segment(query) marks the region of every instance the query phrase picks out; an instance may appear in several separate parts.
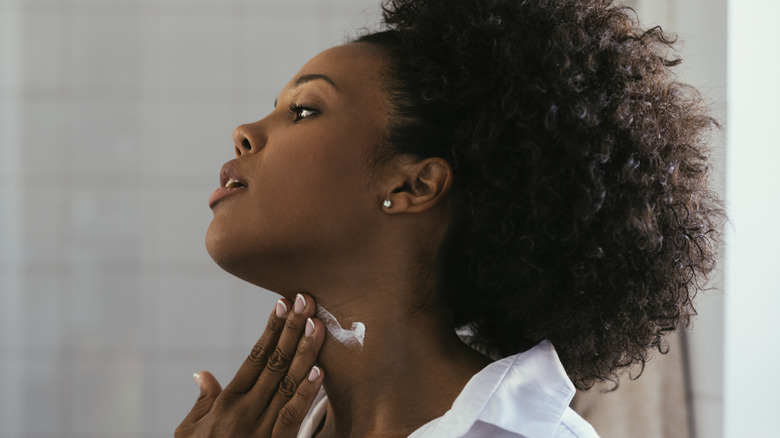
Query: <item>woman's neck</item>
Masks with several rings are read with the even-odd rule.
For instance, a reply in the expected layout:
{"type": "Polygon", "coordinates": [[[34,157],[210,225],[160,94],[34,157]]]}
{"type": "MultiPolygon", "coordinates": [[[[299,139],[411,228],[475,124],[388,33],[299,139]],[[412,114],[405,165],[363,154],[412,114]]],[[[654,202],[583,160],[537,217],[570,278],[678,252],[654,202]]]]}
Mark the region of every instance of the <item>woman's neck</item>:
{"type": "MultiPolygon", "coordinates": [[[[464,345],[451,328],[447,318],[447,312],[428,308],[415,308],[403,300],[390,299],[378,300],[374,297],[396,297],[409,291],[379,290],[381,285],[373,284],[370,294],[362,294],[365,299],[344,301],[329,300],[328,297],[345,296],[344,289],[337,295],[321,291],[313,291],[318,303],[335,317],[343,328],[349,328],[358,321],[366,326],[363,346],[355,343],[344,344],[331,335],[327,335],[318,360],[325,373],[325,386],[329,401],[325,424],[318,437],[335,437],[406,436],[425,423],[444,414],[471,377],[489,363],[489,359],[464,345]]],[[[420,297],[433,295],[420,293],[420,297]]]]}
{"type": "Polygon", "coordinates": [[[265,261],[263,275],[255,282],[291,299],[299,292],[307,292],[347,330],[359,321],[366,328],[363,345],[344,345],[328,334],[317,359],[324,372],[324,383],[329,402],[325,423],[318,437],[326,438],[406,436],[427,422],[445,413],[471,377],[492,361],[462,343],[451,326],[451,315],[445,304],[437,304],[437,278],[432,263],[425,263],[426,248],[437,248],[439,227],[422,227],[410,216],[396,219],[407,226],[383,227],[362,246],[302,260],[273,258],[265,261]]]}

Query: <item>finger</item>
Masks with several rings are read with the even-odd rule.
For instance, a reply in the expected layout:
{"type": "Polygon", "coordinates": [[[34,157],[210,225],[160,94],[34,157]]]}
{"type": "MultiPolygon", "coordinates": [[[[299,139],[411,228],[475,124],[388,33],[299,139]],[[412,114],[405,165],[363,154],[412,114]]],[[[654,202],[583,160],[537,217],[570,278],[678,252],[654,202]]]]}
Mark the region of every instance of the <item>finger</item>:
{"type": "Polygon", "coordinates": [[[275,349],[269,358],[266,365],[252,391],[250,399],[255,406],[267,406],[273,396],[277,391],[283,378],[287,373],[297,349],[300,340],[304,335],[307,320],[314,316],[316,306],[313,299],[307,295],[298,294],[292,310],[288,315],[285,325],[275,349]]]}
{"type": "Polygon", "coordinates": [[[213,375],[206,371],[202,371],[193,375],[193,378],[200,388],[200,394],[193,407],[189,413],[182,422],[179,428],[184,429],[195,424],[205,416],[211,409],[216,399],[222,391],[221,386],[213,375]]]}
{"type": "Polygon", "coordinates": [[[263,333],[242,365],[232,380],[224,390],[231,394],[239,395],[247,393],[254,385],[267,363],[269,357],[276,347],[280,336],[285,325],[286,317],[288,315],[291,304],[287,299],[279,299],[275,305],[272,313],[269,317],[267,325],[263,333]]]}
{"type": "Polygon", "coordinates": [[[298,388],[293,397],[284,405],[275,419],[275,423],[273,427],[272,438],[292,438],[297,437],[297,434],[303,420],[311,408],[312,404],[318,393],[322,384],[324,378],[324,374],[320,368],[315,366],[310,369],[305,379],[298,388]]]}
{"type": "MultiPolygon", "coordinates": [[[[325,334],[325,329],[321,321],[311,318],[307,319],[307,328],[304,333],[304,337],[300,340],[294,357],[287,373],[282,379],[277,391],[273,396],[267,409],[262,413],[261,430],[269,430],[263,428],[273,426],[278,416],[283,409],[291,400],[310,375],[323,342],[325,334]]],[[[250,395],[250,400],[254,395],[254,388],[250,395]]]]}

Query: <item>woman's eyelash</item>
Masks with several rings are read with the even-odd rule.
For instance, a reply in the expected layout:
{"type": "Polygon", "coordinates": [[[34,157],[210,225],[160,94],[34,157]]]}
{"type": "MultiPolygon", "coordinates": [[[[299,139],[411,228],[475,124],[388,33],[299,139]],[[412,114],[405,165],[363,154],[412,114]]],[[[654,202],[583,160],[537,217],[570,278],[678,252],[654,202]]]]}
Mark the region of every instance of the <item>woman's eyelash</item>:
{"type": "Polygon", "coordinates": [[[317,110],[307,107],[298,104],[292,103],[289,108],[290,113],[294,115],[295,117],[294,121],[298,121],[312,116],[318,114],[317,110]]]}

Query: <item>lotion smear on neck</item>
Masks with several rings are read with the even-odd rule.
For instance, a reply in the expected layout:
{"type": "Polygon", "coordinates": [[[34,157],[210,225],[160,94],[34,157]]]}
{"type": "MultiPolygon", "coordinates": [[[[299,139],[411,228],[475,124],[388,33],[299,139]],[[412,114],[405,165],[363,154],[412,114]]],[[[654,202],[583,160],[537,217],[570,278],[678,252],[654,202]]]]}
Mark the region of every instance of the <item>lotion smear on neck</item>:
{"type": "Polygon", "coordinates": [[[325,309],[318,305],[316,311],[316,315],[323,323],[328,332],[338,341],[344,345],[350,347],[358,347],[362,349],[365,335],[365,325],[361,322],[353,322],[350,331],[343,328],[334,316],[325,309]]]}

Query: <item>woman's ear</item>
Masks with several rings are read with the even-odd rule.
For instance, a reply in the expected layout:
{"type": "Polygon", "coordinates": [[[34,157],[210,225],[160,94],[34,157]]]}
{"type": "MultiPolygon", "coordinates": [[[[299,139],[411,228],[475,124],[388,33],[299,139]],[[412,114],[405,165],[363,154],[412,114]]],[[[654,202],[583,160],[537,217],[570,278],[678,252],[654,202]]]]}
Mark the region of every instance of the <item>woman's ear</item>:
{"type": "Polygon", "coordinates": [[[452,170],[448,162],[442,158],[438,157],[427,158],[419,161],[407,155],[399,166],[397,177],[392,181],[391,186],[382,204],[384,210],[388,213],[420,213],[432,208],[443,199],[450,189],[452,184],[452,170]]]}

